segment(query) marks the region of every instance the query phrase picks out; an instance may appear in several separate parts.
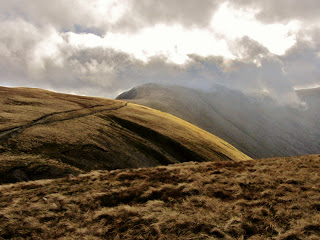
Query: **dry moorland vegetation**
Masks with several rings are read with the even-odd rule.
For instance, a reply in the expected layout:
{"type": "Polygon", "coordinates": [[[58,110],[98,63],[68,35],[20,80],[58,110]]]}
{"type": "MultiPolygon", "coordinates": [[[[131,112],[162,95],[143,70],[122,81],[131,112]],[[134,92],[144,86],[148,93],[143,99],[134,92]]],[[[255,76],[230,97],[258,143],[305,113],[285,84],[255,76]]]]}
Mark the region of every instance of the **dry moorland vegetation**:
{"type": "Polygon", "coordinates": [[[151,167],[189,161],[245,160],[250,158],[223,140],[191,124],[169,114],[142,106],[122,101],[55,93],[39,89],[21,88],[10,88],[0,87],[0,170],[0,184],[4,183],[66,176],[70,173],[77,174],[84,171],[103,169],[108,170],[126,168],[151,167]],[[23,159],[15,156],[24,155],[23,159]]]}
{"type": "Polygon", "coordinates": [[[198,163],[192,162],[159,167],[108,171],[95,171],[75,177],[68,177],[52,180],[44,180],[0,186],[0,238],[7,239],[168,239],[280,239],[284,240],[301,239],[320,239],[320,155],[298,157],[266,159],[239,162],[225,161],[198,163]]]}
{"type": "Polygon", "coordinates": [[[0,184],[13,183],[19,181],[26,181],[43,179],[64,177],[70,174],[74,175],[78,175],[80,173],[84,173],[84,171],[70,165],[54,160],[46,158],[40,155],[33,155],[21,153],[19,154],[8,154],[4,153],[0,155],[1,162],[0,167],[0,184]]]}

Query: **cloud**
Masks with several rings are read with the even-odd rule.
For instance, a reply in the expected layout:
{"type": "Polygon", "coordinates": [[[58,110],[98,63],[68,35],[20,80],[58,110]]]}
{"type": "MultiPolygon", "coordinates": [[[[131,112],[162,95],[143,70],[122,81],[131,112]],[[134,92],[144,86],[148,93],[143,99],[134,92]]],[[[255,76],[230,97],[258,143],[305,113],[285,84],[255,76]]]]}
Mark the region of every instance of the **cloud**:
{"type": "Polygon", "coordinates": [[[106,1],[102,0],[91,0],[71,1],[57,0],[53,1],[31,0],[26,3],[24,0],[13,0],[11,1],[2,1],[0,15],[1,19],[15,19],[20,18],[37,26],[44,27],[51,26],[62,32],[64,31],[85,32],[92,32],[98,34],[104,34],[112,25],[116,21],[121,17],[125,10],[121,3],[115,0],[110,0],[106,1]]]}
{"type": "Polygon", "coordinates": [[[210,23],[212,15],[221,2],[218,0],[204,0],[200,1],[194,0],[184,0],[183,2],[178,0],[164,0],[160,1],[156,0],[126,0],[128,10],[122,17],[116,27],[121,27],[127,30],[134,29],[139,29],[146,26],[155,25],[161,23],[172,25],[173,24],[180,24],[184,27],[190,28],[197,27],[207,27],[210,23]]]}
{"type": "Polygon", "coordinates": [[[286,104],[299,102],[293,88],[320,84],[320,66],[319,41],[320,31],[314,22],[318,17],[315,12],[318,7],[317,1],[310,1],[303,6],[297,1],[295,7],[286,1],[271,1],[266,5],[265,1],[234,1],[230,0],[228,5],[221,5],[225,1],[197,1],[193,0],[179,1],[134,0],[112,1],[93,0],[44,2],[39,0],[30,0],[27,5],[21,0],[14,0],[1,3],[0,18],[0,84],[8,86],[29,86],[87,95],[114,97],[121,92],[137,85],[151,82],[167,84],[174,84],[207,90],[218,84],[250,94],[258,94],[264,91],[280,102],[286,104]],[[221,15],[220,10],[224,7],[230,12],[222,18],[214,18],[221,15]],[[301,21],[301,29],[291,24],[295,20],[301,21]],[[276,43],[275,48],[269,43],[276,43]],[[309,9],[311,14],[306,16],[309,9]],[[257,21],[256,17],[264,23],[257,21]]]}
{"type": "Polygon", "coordinates": [[[257,63],[262,57],[270,54],[269,50],[258,42],[252,39],[247,36],[245,36],[235,41],[230,43],[231,52],[238,58],[243,59],[257,63]]]}
{"type": "Polygon", "coordinates": [[[320,2],[317,0],[310,0],[306,1],[296,0],[281,0],[283,1],[275,0],[267,0],[269,1],[261,0],[230,0],[230,3],[234,6],[240,8],[248,8],[257,10],[256,16],[259,20],[270,23],[277,22],[288,22],[294,19],[309,23],[311,22],[318,21],[320,17],[319,13],[320,9],[320,2]]]}
{"type": "Polygon", "coordinates": [[[320,48],[320,44],[312,44],[309,42],[298,42],[295,46],[288,51],[286,55],[282,56],[281,58],[284,63],[284,69],[286,77],[292,82],[295,86],[300,87],[316,85],[320,85],[320,56],[319,52],[320,48]]]}
{"type": "Polygon", "coordinates": [[[6,1],[1,3],[1,19],[9,18],[13,19],[19,17],[40,26],[50,24],[60,31],[69,31],[91,33],[97,34],[101,36],[107,31],[120,32],[118,31],[130,32],[137,31],[143,27],[153,26],[160,23],[165,24],[180,24],[185,27],[205,27],[209,25],[212,14],[222,1],[215,0],[204,0],[200,1],[192,0],[184,0],[183,2],[176,0],[164,0],[160,1],[154,0],[107,0],[109,1],[99,0],[65,1],[61,0],[52,1],[30,0],[27,4],[22,0],[6,1]]]}
{"type": "Polygon", "coordinates": [[[234,41],[246,36],[260,43],[273,53],[280,55],[284,54],[287,49],[293,46],[296,42],[295,36],[300,29],[300,23],[293,19],[287,23],[260,23],[255,17],[257,10],[251,9],[236,8],[229,3],[223,3],[218,9],[213,16],[211,23],[212,28],[215,33],[228,41],[234,41]]]}
{"type": "Polygon", "coordinates": [[[148,58],[159,55],[166,55],[170,61],[177,63],[184,63],[188,58],[188,54],[196,53],[203,56],[214,55],[220,55],[231,58],[233,57],[228,48],[226,41],[222,39],[217,39],[211,31],[202,29],[187,30],[180,26],[172,25],[174,26],[158,25],[151,28],[146,28],[134,34],[113,33],[111,32],[102,37],[97,36],[93,34],[76,34],[72,32],[65,33],[65,36],[68,42],[72,45],[85,48],[88,47],[98,47],[111,48],[131,54],[144,61],[148,61],[148,58]]]}
{"type": "Polygon", "coordinates": [[[176,64],[169,60],[167,55],[159,55],[150,57],[148,61],[143,61],[136,58],[131,54],[111,48],[95,46],[84,46],[72,44],[65,33],[59,33],[51,29],[41,31],[23,20],[14,21],[9,21],[5,24],[11,28],[2,27],[0,51],[1,56],[0,65],[1,76],[0,82],[17,86],[33,86],[67,92],[113,98],[120,92],[141,84],[152,82],[156,83],[181,85],[206,90],[211,88],[217,83],[233,89],[239,90],[247,94],[258,94],[266,91],[275,99],[284,104],[299,103],[299,100],[294,93],[294,87],[310,84],[320,84],[319,77],[320,56],[317,52],[317,46],[308,42],[300,41],[298,45],[292,48],[283,56],[278,56],[271,53],[266,48],[256,41],[248,37],[244,37],[233,43],[232,51],[238,58],[232,60],[217,56],[203,56],[196,54],[188,54],[188,60],[183,64],[176,64]],[[42,43],[51,43],[43,45],[47,48],[41,48],[42,43]],[[15,38],[20,40],[15,42],[15,38]]]}

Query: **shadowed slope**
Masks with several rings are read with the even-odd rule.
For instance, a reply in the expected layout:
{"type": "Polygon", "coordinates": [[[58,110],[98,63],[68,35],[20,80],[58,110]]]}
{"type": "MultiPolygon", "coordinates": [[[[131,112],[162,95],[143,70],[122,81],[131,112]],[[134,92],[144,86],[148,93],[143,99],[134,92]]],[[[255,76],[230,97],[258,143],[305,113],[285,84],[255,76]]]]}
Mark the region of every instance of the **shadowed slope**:
{"type": "Polygon", "coordinates": [[[0,178],[0,182],[28,180],[44,178],[47,170],[47,177],[55,177],[64,176],[70,173],[78,173],[94,169],[107,169],[148,167],[190,161],[244,160],[250,158],[226,142],[186,122],[171,115],[145,107],[121,101],[98,98],[94,98],[55,93],[38,89],[16,88],[0,88],[0,153],[0,165],[6,165],[0,178]],[[42,163],[50,160],[52,164],[39,171],[24,164],[22,160],[8,161],[21,153],[25,154],[23,159],[36,159],[42,163]],[[61,174],[57,173],[61,162],[61,174]],[[14,169],[19,169],[19,174],[12,174],[18,172],[14,169]]]}
{"type": "Polygon", "coordinates": [[[289,156],[316,153],[320,153],[320,121],[318,117],[320,102],[320,89],[311,91],[298,91],[299,96],[308,103],[309,110],[301,110],[285,106],[281,106],[267,97],[263,98],[245,96],[239,92],[220,87],[212,92],[207,92],[176,86],[165,86],[154,84],[146,84],[135,88],[118,96],[117,99],[121,99],[135,103],[151,107],[174,115],[200,127],[227,141],[243,152],[255,158],[263,157],[282,156],[289,156]]]}
{"type": "Polygon", "coordinates": [[[225,161],[198,163],[192,162],[152,168],[105,171],[95,171],[82,175],[53,180],[44,180],[0,186],[0,238],[9,239],[164,239],[277,239],[281,240],[298,239],[320,239],[320,155],[267,159],[239,162],[225,161]]]}

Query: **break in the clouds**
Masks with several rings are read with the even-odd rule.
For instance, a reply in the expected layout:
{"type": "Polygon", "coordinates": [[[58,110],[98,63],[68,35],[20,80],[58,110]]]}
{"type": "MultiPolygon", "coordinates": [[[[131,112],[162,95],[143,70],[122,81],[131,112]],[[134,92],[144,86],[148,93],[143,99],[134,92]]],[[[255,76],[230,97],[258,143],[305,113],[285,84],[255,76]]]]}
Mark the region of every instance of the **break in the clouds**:
{"type": "Polygon", "coordinates": [[[268,93],[272,97],[284,103],[299,102],[294,93],[294,88],[320,86],[320,54],[319,29],[317,25],[319,18],[320,2],[316,0],[301,1],[295,0],[290,1],[236,0],[225,1],[221,0],[118,0],[45,1],[39,0],[13,0],[0,2],[0,85],[9,86],[30,86],[80,94],[110,97],[114,97],[122,91],[140,84],[151,82],[182,85],[210,90],[216,83],[251,94],[268,93]]]}

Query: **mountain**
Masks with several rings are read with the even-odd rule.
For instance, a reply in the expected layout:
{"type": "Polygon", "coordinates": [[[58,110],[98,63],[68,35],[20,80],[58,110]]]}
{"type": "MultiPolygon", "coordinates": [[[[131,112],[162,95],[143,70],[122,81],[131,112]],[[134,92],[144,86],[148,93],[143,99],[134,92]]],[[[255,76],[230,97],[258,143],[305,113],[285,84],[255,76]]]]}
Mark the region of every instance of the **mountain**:
{"type": "Polygon", "coordinates": [[[320,239],[320,155],[298,157],[266,159],[236,162],[228,161],[205,162],[199,163],[192,162],[159,167],[108,171],[95,171],[85,174],[57,179],[26,182],[0,186],[0,239],[231,239],[320,239]]]}
{"type": "Polygon", "coordinates": [[[120,99],[154,108],[172,114],[189,122],[225,140],[249,156],[256,158],[284,156],[291,156],[307,154],[320,153],[320,118],[318,117],[320,108],[320,89],[308,90],[302,90],[297,92],[299,97],[308,104],[308,110],[303,110],[278,104],[267,96],[247,96],[237,91],[218,86],[211,93],[179,86],[166,86],[154,84],[146,84],[132,89],[119,95],[116,99],[120,99]]]}
{"type": "Polygon", "coordinates": [[[171,115],[146,107],[122,101],[56,93],[39,89],[21,88],[10,88],[0,87],[0,183],[7,183],[19,181],[61,177],[71,174],[79,174],[90,170],[104,169],[109,170],[123,168],[149,167],[189,161],[205,161],[232,160],[239,161],[250,158],[223,140],[189,123],[171,115]]]}
{"type": "Polygon", "coordinates": [[[319,88],[305,89],[297,90],[296,92],[300,99],[306,103],[308,107],[305,113],[311,117],[313,117],[314,121],[316,121],[316,125],[320,123],[320,119],[317,114],[318,113],[320,112],[320,86],[319,88]]]}

